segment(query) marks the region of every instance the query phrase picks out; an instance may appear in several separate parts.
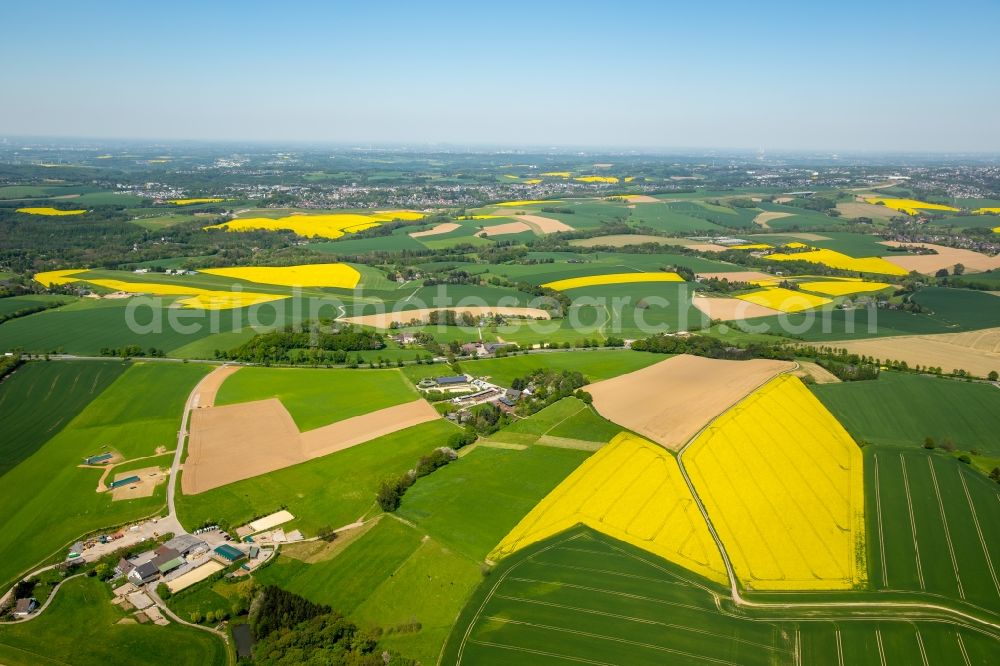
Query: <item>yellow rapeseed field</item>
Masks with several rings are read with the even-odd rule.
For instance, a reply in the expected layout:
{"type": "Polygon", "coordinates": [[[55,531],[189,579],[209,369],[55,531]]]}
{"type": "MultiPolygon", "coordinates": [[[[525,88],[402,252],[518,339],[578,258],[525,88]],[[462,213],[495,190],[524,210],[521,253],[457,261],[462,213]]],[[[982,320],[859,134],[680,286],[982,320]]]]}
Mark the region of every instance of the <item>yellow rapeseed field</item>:
{"type": "Polygon", "coordinates": [[[601,183],[614,184],[619,182],[619,178],[612,176],[600,176],[592,175],[590,176],[581,176],[573,178],[575,181],[587,183],[601,183]]]}
{"type": "Polygon", "coordinates": [[[627,183],[633,182],[635,179],[635,177],[633,176],[629,176],[624,178],[624,182],[627,183]]]}
{"type": "Polygon", "coordinates": [[[67,269],[36,274],[34,279],[45,286],[67,284],[81,281],[115,291],[148,294],[160,296],[186,296],[175,302],[183,307],[211,310],[217,310],[244,307],[286,298],[284,294],[269,294],[249,292],[235,292],[211,290],[193,287],[157,283],[131,282],[114,279],[85,279],[71,276],[87,271],[85,269],[67,269]]]}
{"type": "Polygon", "coordinates": [[[497,206],[506,207],[512,207],[532,205],[547,204],[557,203],[561,200],[520,200],[516,201],[509,201],[496,204],[497,206]]]}
{"type": "Polygon", "coordinates": [[[983,207],[985,208],[980,208],[973,211],[973,214],[996,214],[1000,215],[1000,207],[983,207]]]}
{"type": "Polygon", "coordinates": [[[911,199],[889,198],[880,198],[865,198],[866,202],[873,204],[877,204],[881,203],[890,208],[912,215],[916,215],[922,210],[950,211],[954,212],[959,210],[958,208],[911,199]]]}
{"type": "Polygon", "coordinates": [[[146,294],[157,296],[188,296],[176,302],[185,307],[215,310],[244,307],[286,298],[288,295],[245,292],[233,292],[167,284],[123,281],[112,279],[86,279],[88,283],[116,291],[146,294]]]}
{"type": "Polygon", "coordinates": [[[772,249],[773,246],[763,243],[751,243],[749,244],[744,244],[728,246],[728,249],[747,250],[763,250],[772,249]]]}
{"type": "Polygon", "coordinates": [[[751,590],[833,590],[857,588],[867,581],[862,452],[842,426],[796,376],[783,375],[773,379],[713,422],[684,453],[684,465],[728,554],[738,578],[751,590]]]}
{"type": "Polygon", "coordinates": [[[68,216],[84,214],[88,210],[64,210],[48,207],[26,207],[16,209],[16,212],[33,215],[50,216],[68,216]]]}
{"type": "Polygon", "coordinates": [[[627,283],[654,282],[684,282],[682,278],[676,273],[670,272],[658,272],[654,273],[618,273],[569,278],[546,283],[541,286],[555,290],[561,291],[583,287],[627,283]]]}
{"type": "Polygon", "coordinates": [[[67,284],[77,281],[77,278],[69,277],[85,271],[88,269],[64,269],[59,270],[35,273],[34,280],[45,287],[67,284]]]}
{"type": "Polygon", "coordinates": [[[225,199],[223,198],[210,197],[212,198],[188,198],[168,200],[168,203],[181,206],[188,205],[208,203],[216,203],[225,201],[225,199]]]}
{"type": "Polygon", "coordinates": [[[768,286],[761,290],[739,295],[735,298],[785,312],[792,313],[819,307],[831,303],[830,299],[815,295],[774,286],[768,286]]]}
{"type": "Polygon", "coordinates": [[[800,242],[791,242],[783,245],[784,248],[795,249],[803,249],[809,247],[805,244],[800,242]]]}
{"type": "Polygon", "coordinates": [[[803,282],[799,282],[798,285],[801,289],[830,296],[841,296],[853,294],[877,291],[891,287],[891,284],[879,282],[857,281],[823,280],[824,281],[803,282]]]}
{"type": "Polygon", "coordinates": [[[239,218],[204,228],[209,229],[221,228],[230,231],[270,230],[289,229],[299,235],[309,237],[338,238],[347,233],[352,233],[377,226],[382,223],[397,220],[417,220],[426,217],[424,213],[413,211],[393,210],[391,211],[374,211],[370,213],[345,213],[306,215],[292,215],[276,219],[268,218],[239,218]]]}
{"type": "Polygon", "coordinates": [[[546,172],[539,175],[550,177],[568,178],[571,176],[571,172],[565,171],[561,171],[557,172],[546,172]]]}
{"type": "Polygon", "coordinates": [[[794,253],[776,253],[768,255],[763,258],[778,261],[804,261],[828,266],[832,268],[868,273],[903,276],[909,274],[906,270],[879,257],[855,258],[829,249],[813,249],[809,251],[794,253]]]}
{"type": "Polygon", "coordinates": [[[264,284],[297,287],[329,287],[351,289],[357,286],[361,276],[357,269],[345,263],[328,263],[278,267],[247,267],[202,269],[198,272],[215,275],[234,278],[264,284]]]}
{"type": "Polygon", "coordinates": [[[578,524],[582,524],[675,563],[719,583],[726,583],[727,577],[721,556],[680,472],[676,459],[664,449],[636,435],[623,432],[580,466],[526,515],[488,556],[495,561],[578,524]]]}

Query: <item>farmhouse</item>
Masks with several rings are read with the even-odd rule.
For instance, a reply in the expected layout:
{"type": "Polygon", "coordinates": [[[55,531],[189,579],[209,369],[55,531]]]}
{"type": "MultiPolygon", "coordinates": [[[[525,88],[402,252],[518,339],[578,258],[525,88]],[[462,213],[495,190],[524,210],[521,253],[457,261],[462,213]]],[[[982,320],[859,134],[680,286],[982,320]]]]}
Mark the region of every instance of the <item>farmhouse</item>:
{"type": "Polygon", "coordinates": [[[18,599],[15,606],[14,613],[13,613],[15,617],[23,618],[28,616],[33,613],[38,609],[39,605],[35,598],[26,598],[22,599],[18,599]]]}
{"type": "Polygon", "coordinates": [[[127,575],[128,580],[137,586],[140,586],[155,579],[159,576],[159,571],[157,566],[151,561],[134,567],[127,575]]]}

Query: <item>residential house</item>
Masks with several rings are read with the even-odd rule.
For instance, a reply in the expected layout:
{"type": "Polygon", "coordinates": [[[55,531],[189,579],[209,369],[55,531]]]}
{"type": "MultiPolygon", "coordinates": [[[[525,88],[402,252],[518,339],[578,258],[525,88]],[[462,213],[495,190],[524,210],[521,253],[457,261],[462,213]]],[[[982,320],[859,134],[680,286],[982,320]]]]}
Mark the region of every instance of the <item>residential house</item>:
{"type": "Polygon", "coordinates": [[[39,608],[39,604],[35,598],[25,598],[16,600],[15,608],[13,615],[18,618],[23,618],[28,616],[35,612],[39,608]]]}
{"type": "Polygon", "coordinates": [[[127,575],[128,580],[137,586],[141,586],[155,579],[159,576],[159,568],[151,561],[134,567],[127,575]]]}

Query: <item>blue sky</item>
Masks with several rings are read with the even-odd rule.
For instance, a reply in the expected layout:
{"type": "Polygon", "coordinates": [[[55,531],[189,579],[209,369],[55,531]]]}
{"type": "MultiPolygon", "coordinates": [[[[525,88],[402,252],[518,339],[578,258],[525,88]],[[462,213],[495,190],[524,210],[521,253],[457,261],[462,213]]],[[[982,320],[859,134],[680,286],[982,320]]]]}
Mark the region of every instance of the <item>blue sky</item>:
{"type": "Polygon", "coordinates": [[[37,2],[10,3],[3,11],[5,30],[0,45],[0,134],[140,138],[633,147],[930,151],[1000,151],[1000,2],[768,2],[324,2],[37,2]]]}

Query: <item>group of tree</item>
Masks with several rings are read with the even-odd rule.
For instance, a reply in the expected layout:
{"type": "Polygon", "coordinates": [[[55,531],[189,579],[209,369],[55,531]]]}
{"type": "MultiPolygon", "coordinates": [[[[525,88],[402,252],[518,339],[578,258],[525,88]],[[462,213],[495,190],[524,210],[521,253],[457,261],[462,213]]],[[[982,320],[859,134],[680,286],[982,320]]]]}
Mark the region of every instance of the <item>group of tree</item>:
{"type": "Polygon", "coordinates": [[[249,625],[257,642],[253,650],[253,663],[269,666],[289,666],[303,664],[327,664],[333,666],[415,666],[416,662],[380,648],[378,640],[382,633],[379,628],[364,630],[328,606],[316,604],[302,597],[275,586],[265,586],[257,595],[250,610],[249,625]]]}
{"type": "Polygon", "coordinates": [[[333,328],[305,321],[297,325],[287,325],[283,329],[258,334],[245,343],[232,350],[216,352],[216,358],[257,363],[296,363],[305,358],[307,362],[342,364],[348,363],[349,352],[370,351],[383,349],[386,345],[383,337],[376,332],[348,325],[341,328],[333,328]],[[302,350],[310,353],[301,354],[302,350]]]}
{"type": "Polygon", "coordinates": [[[161,358],[166,356],[164,350],[153,347],[144,350],[140,345],[125,345],[117,348],[105,347],[100,348],[99,355],[106,357],[116,357],[124,359],[138,357],[161,358]]]}

